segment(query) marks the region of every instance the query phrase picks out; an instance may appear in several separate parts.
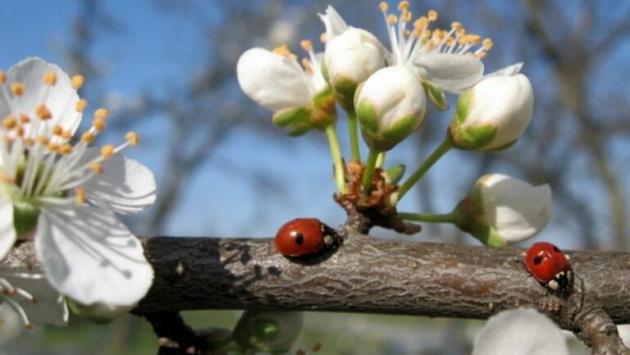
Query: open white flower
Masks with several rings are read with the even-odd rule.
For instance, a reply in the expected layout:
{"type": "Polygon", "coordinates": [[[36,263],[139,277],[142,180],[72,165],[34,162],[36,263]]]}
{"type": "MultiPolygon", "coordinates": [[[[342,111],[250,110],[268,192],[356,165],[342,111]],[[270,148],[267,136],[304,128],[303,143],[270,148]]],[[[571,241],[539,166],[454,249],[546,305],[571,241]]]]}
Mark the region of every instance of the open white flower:
{"type": "Polygon", "coordinates": [[[465,231],[469,232],[485,244],[491,246],[500,246],[508,242],[516,242],[530,238],[539,233],[549,220],[551,215],[551,191],[548,185],[534,186],[522,181],[500,174],[488,174],[478,179],[470,195],[459,203],[456,209],[458,217],[458,227],[465,231]]]}
{"type": "Polygon", "coordinates": [[[310,60],[304,59],[301,66],[298,62],[296,56],[290,52],[286,44],[271,51],[261,48],[252,48],[244,52],[240,57],[237,64],[237,76],[241,89],[251,98],[260,105],[274,111],[274,123],[286,129],[290,135],[300,135],[315,127],[323,128],[334,119],[334,101],[331,90],[322,75],[321,70],[322,53],[314,53],[311,41],[301,41],[302,48],[308,53],[310,60]]]}
{"type": "Polygon", "coordinates": [[[101,108],[95,111],[92,126],[74,145],[70,143],[87,103],[78,97],[77,90],[84,80],[80,75],[71,78],[58,67],[39,58],[28,58],[0,75],[0,114],[4,117],[0,131],[0,252],[8,251],[16,238],[34,238],[36,253],[48,282],[58,291],[84,305],[101,304],[119,306],[135,304],[148,290],[153,280],[153,270],[145,258],[140,241],[116,218],[115,213],[138,212],[155,201],[155,182],[152,172],[142,164],[118,155],[125,147],[138,144],[138,136],[131,131],[127,134],[125,143],[118,146],[105,145],[99,149],[88,147],[94,139],[105,127],[107,111],[101,108]]]}
{"type": "Polygon", "coordinates": [[[386,2],[381,2],[379,6],[384,15],[391,44],[391,53],[390,64],[397,65],[404,65],[416,73],[420,80],[438,89],[453,93],[458,93],[478,82],[482,78],[484,66],[481,60],[492,46],[492,42],[489,38],[482,40],[479,35],[467,33],[462,24],[458,22],[452,22],[450,30],[431,28],[431,24],[437,20],[439,14],[434,10],[430,10],[426,15],[414,20],[412,14],[409,10],[409,1],[401,1],[398,6],[400,12],[399,16],[388,13],[389,7],[386,2]],[[414,29],[406,28],[412,20],[414,29]]]}
{"type": "Polygon", "coordinates": [[[547,317],[533,309],[522,308],[502,312],[490,318],[475,339],[472,355],[551,355],[569,355],[566,340],[559,327],[547,317]]]}
{"type": "Polygon", "coordinates": [[[478,83],[461,95],[458,100],[456,114],[449,128],[449,133],[455,146],[462,149],[489,150],[499,150],[511,145],[518,139],[528,126],[532,117],[534,101],[533,89],[527,76],[520,74],[521,62],[507,67],[486,76],[478,83]]]}

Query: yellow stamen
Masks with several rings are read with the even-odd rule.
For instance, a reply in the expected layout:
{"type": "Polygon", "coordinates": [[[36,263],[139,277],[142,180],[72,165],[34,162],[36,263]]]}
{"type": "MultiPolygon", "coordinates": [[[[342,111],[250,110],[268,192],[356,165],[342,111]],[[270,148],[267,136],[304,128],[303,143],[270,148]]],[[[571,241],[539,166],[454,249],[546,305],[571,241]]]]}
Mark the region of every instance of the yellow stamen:
{"type": "Polygon", "coordinates": [[[439,15],[437,11],[433,10],[429,10],[427,14],[428,20],[432,22],[436,21],[438,19],[439,15]]]}
{"type": "Polygon", "coordinates": [[[58,124],[57,124],[55,125],[54,125],[52,130],[53,134],[57,136],[61,136],[63,132],[63,128],[58,124]]]}
{"type": "Polygon", "coordinates": [[[396,24],[398,20],[397,16],[391,14],[387,16],[387,23],[390,25],[396,24]]]}
{"type": "Polygon", "coordinates": [[[78,112],[83,112],[87,106],[88,103],[87,102],[85,99],[80,99],[75,105],[75,110],[78,112]]]}
{"type": "Polygon", "coordinates": [[[14,117],[10,116],[7,116],[3,121],[2,123],[4,128],[8,130],[11,130],[17,127],[17,121],[14,117]]]}
{"type": "Polygon", "coordinates": [[[481,41],[481,37],[478,35],[474,34],[470,34],[468,35],[467,36],[467,42],[473,44],[479,44],[481,41]]]}
{"type": "Polygon", "coordinates": [[[48,145],[49,141],[47,136],[43,135],[40,135],[36,137],[36,142],[41,145],[44,146],[48,145]]]}
{"type": "Polygon", "coordinates": [[[455,21],[451,23],[451,28],[457,31],[465,28],[464,27],[460,22],[459,22],[455,21]]]}
{"type": "Polygon", "coordinates": [[[46,85],[50,86],[54,86],[57,82],[57,76],[55,72],[51,71],[49,72],[48,72],[43,75],[42,82],[46,85]]]}
{"type": "Polygon", "coordinates": [[[85,189],[81,187],[78,187],[74,189],[75,195],[75,202],[77,205],[81,205],[85,204],[86,200],[86,193],[85,189]]]}
{"type": "Polygon", "coordinates": [[[71,83],[72,87],[77,90],[81,88],[83,85],[85,80],[83,76],[79,74],[72,76],[71,83]]]}
{"type": "Polygon", "coordinates": [[[273,53],[288,58],[294,58],[295,56],[289,49],[287,45],[285,44],[284,44],[273,49],[273,53]]]}
{"type": "Polygon", "coordinates": [[[13,94],[13,95],[18,96],[22,96],[24,93],[24,84],[23,84],[19,82],[13,82],[10,87],[13,94]]]}
{"type": "Polygon", "coordinates": [[[81,139],[83,142],[88,143],[88,144],[93,142],[95,138],[95,136],[93,133],[89,132],[84,132],[81,138],[81,139]]]}
{"type": "Polygon", "coordinates": [[[103,118],[95,118],[92,123],[92,125],[97,132],[100,132],[104,130],[106,126],[105,121],[103,118]]]}
{"type": "Polygon", "coordinates": [[[327,32],[326,34],[325,32],[320,35],[320,42],[322,43],[326,43],[327,41],[327,32]]]}
{"type": "Polygon", "coordinates": [[[72,152],[72,147],[71,145],[66,143],[66,144],[61,145],[59,148],[59,153],[63,155],[64,155],[68,154],[72,152]]]}
{"type": "Polygon", "coordinates": [[[89,164],[89,169],[91,170],[98,175],[99,175],[103,173],[103,165],[97,162],[93,162],[89,164]]]}
{"type": "Polygon", "coordinates": [[[98,108],[94,113],[94,119],[100,119],[104,120],[108,117],[109,113],[108,110],[103,108],[98,108]]]}
{"type": "Polygon", "coordinates": [[[0,173],[0,182],[2,183],[11,184],[15,183],[15,179],[10,176],[7,175],[1,172],[0,173]]]}
{"type": "Polygon", "coordinates": [[[410,22],[412,19],[412,13],[409,11],[406,10],[402,12],[401,16],[402,20],[406,22],[410,22]]]}
{"type": "Polygon", "coordinates": [[[306,72],[310,75],[312,75],[314,72],[311,62],[308,59],[304,58],[303,58],[301,62],[306,72]]]}
{"type": "Polygon", "coordinates": [[[140,139],[137,133],[130,131],[125,135],[125,139],[133,146],[137,145],[139,143],[140,139]]]}
{"type": "Polygon", "coordinates": [[[52,114],[49,110],[45,105],[41,104],[36,109],[36,113],[39,118],[43,120],[47,120],[52,118],[52,114]]]}
{"type": "Polygon", "coordinates": [[[73,135],[71,131],[69,130],[64,130],[61,135],[61,139],[62,138],[66,140],[69,140],[72,136],[73,135]]]}
{"type": "Polygon", "coordinates": [[[398,5],[398,10],[402,12],[408,10],[410,4],[409,1],[405,0],[401,1],[400,2],[398,5]]]}
{"type": "Polygon", "coordinates": [[[4,84],[6,83],[7,77],[5,72],[0,70],[0,84],[4,84]]]}
{"type": "Polygon", "coordinates": [[[109,144],[107,144],[102,147],[100,151],[100,154],[103,159],[107,159],[111,158],[114,154],[115,147],[113,145],[109,144]]]}
{"type": "Polygon", "coordinates": [[[300,43],[301,48],[305,51],[308,52],[312,51],[313,49],[313,45],[311,41],[309,40],[302,40],[300,43]]]}
{"type": "Polygon", "coordinates": [[[493,43],[492,39],[488,38],[487,38],[482,41],[482,45],[485,50],[489,50],[493,47],[493,43]]]}
{"type": "Polygon", "coordinates": [[[19,125],[16,130],[16,131],[17,136],[21,136],[20,137],[24,136],[25,131],[23,126],[19,125]]]}
{"type": "Polygon", "coordinates": [[[48,151],[50,152],[57,153],[59,151],[60,147],[58,144],[52,143],[48,143],[47,148],[48,151]]]}
{"type": "Polygon", "coordinates": [[[20,123],[25,124],[30,122],[31,120],[29,116],[23,113],[22,113],[19,115],[20,123]]]}
{"type": "Polygon", "coordinates": [[[389,6],[387,2],[383,1],[379,3],[379,9],[383,12],[387,12],[389,10],[389,6]]]}

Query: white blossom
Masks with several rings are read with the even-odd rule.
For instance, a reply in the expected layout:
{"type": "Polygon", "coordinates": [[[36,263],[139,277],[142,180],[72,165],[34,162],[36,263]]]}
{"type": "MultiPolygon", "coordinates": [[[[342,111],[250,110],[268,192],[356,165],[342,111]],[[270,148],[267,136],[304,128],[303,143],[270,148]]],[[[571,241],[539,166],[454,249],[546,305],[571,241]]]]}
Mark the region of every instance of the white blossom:
{"type": "Polygon", "coordinates": [[[91,128],[81,136],[75,144],[71,143],[87,103],[78,97],[77,90],[84,80],[80,75],[71,78],[57,66],[38,58],[28,58],[12,67],[8,72],[0,75],[0,114],[4,117],[0,131],[0,218],[0,256],[5,255],[16,238],[34,238],[36,253],[44,273],[41,278],[45,278],[58,292],[82,304],[124,306],[135,304],[147,291],[153,279],[153,270],[145,258],[140,241],[116,218],[115,213],[134,213],[153,203],[155,199],[155,180],[150,170],[136,161],[122,157],[119,152],[127,147],[138,143],[138,136],[131,131],[127,134],[125,143],[116,146],[108,144],[99,149],[88,146],[106,126],[107,111],[101,108],[95,111],[91,128]]]}

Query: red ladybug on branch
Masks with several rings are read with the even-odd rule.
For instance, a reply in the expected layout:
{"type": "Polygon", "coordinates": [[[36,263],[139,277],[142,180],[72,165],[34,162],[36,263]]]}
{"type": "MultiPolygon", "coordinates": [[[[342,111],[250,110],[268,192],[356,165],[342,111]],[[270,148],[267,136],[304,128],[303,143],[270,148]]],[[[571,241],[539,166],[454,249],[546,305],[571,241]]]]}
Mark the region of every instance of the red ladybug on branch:
{"type": "Polygon", "coordinates": [[[297,258],[319,254],[335,248],[339,245],[340,240],[334,230],[315,218],[298,218],[285,223],[278,231],[274,240],[275,247],[278,252],[287,257],[297,258]]]}
{"type": "Polygon", "coordinates": [[[554,244],[547,242],[538,242],[530,246],[525,254],[525,264],[528,271],[537,281],[554,291],[558,291],[564,293],[571,288],[573,279],[572,270],[569,261],[569,256],[561,251],[554,244]]]}

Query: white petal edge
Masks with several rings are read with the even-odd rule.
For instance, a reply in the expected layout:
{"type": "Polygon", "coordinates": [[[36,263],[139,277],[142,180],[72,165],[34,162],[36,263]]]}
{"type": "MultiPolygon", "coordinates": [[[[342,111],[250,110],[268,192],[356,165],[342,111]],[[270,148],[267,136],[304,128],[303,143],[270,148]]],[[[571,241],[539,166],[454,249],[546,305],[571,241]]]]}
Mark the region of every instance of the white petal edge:
{"type": "Polygon", "coordinates": [[[309,106],[312,102],[306,74],[295,59],[289,59],[262,48],[251,48],[243,53],[239,58],[237,65],[237,76],[239,84],[244,93],[260,105],[274,111],[292,108],[309,106]]]}
{"type": "Polygon", "coordinates": [[[0,195],[0,260],[4,259],[9,252],[13,246],[16,240],[16,232],[14,227],[13,216],[13,206],[10,200],[6,199],[4,196],[0,195]]]}
{"type": "Polygon", "coordinates": [[[18,301],[29,318],[32,323],[60,326],[66,325],[68,321],[69,312],[64,299],[62,295],[48,283],[42,272],[22,272],[3,270],[0,273],[0,277],[4,278],[14,286],[25,290],[35,297],[36,301],[35,303],[25,300],[18,301]]]}
{"type": "Polygon", "coordinates": [[[469,54],[433,53],[419,53],[413,60],[413,67],[415,72],[424,80],[448,92],[457,94],[479,82],[483,76],[484,67],[482,61],[473,55],[469,54]]]}
{"type": "Polygon", "coordinates": [[[152,283],[153,271],[146,259],[140,240],[130,233],[126,226],[119,222],[113,212],[86,205],[50,206],[46,205],[42,209],[38,222],[35,243],[37,255],[50,283],[62,293],[84,305],[103,304],[122,306],[135,304],[145,295],[152,283]]]}
{"type": "Polygon", "coordinates": [[[522,308],[502,312],[490,318],[475,338],[472,355],[550,355],[569,355],[566,341],[559,327],[544,315],[533,309],[522,308]]]}
{"type": "Polygon", "coordinates": [[[518,74],[521,70],[524,64],[523,62],[520,62],[510,65],[498,70],[484,76],[484,78],[486,78],[496,76],[510,76],[518,74]]]}
{"type": "MultiPolygon", "coordinates": [[[[120,214],[135,213],[140,212],[146,207],[154,203],[156,198],[156,184],[154,176],[149,168],[135,160],[117,154],[103,163],[103,173],[95,176],[83,184],[89,201],[100,207],[108,208],[120,214]]],[[[88,149],[82,158],[82,161],[89,161],[99,156],[99,149],[93,147],[88,149]]]]}
{"type": "MultiPolygon", "coordinates": [[[[24,95],[12,98],[12,114],[17,115],[23,113],[32,118],[36,117],[35,110],[41,104],[45,104],[52,114],[53,118],[45,123],[45,130],[41,130],[37,133],[52,136],[52,127],[57,123],[74,134],[80,123],[83,114],[76,111],[75,107],[79,99],[77,92],[72,86],[70,77],[58,66],[37,57],[29,57],[12,66],[8,71],[6,89],[12,82],[20,82],[24,84],[24,95]],[[42,82],[43,75],[51,71],[57,75],[57,83],[51,87],[45,86],[42,82]]],[[[23,125],[27,133],[32,124],[23,125]]]]}
{"type": "Polygon", "coordinates": [[[540,232],[547,224],[551,216],[552,201],[550,185],[533,186],[527,183],[502,174],[488,174],[478,180],[481,189],[485,215],[488,222],[502,239],[509,242],[515,242],[531,238],[540,232]]]}
{"type": "Polygon", "coordinates": [[[324,14],[317,14],[324,23],[326,31],[328,41],[344,32],[348,29],[348,26],[343,19],[335,9],[329,4],[326,9],[324,14]]]}

